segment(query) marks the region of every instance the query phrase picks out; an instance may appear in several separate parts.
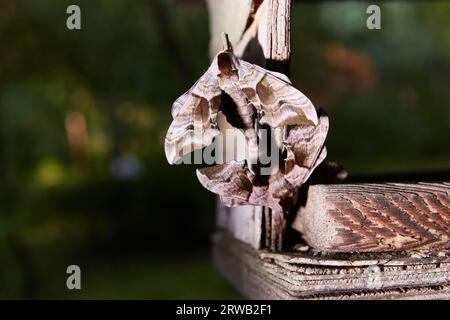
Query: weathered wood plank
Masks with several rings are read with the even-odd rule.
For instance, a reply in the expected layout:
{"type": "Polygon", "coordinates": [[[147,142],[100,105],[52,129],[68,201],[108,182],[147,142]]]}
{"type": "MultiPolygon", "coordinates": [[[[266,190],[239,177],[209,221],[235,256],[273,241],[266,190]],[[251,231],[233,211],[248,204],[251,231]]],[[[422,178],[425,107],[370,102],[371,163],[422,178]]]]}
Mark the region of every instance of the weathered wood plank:
{"type": "Polygon", "coordinates": [[[383,251],[425,248],[441,248],[450,247],[450,183],[446,182],[426,183],[396,183],[321,185],[314,185],[309,187],[306,206],[300,209],[293,224],[293,228],[300,231],[309,245],[319,250],[332,251],[383,251]]]}
{"type": "Polygon", "coordinates": [[[361,254],[357,255],[335,254],[315,252],[303,252],[273,253],[263,250],[256,250],[222,232],[215,234],[213,252],[216,267],[246,296],[253,299],[450,299],[450,259],[448,250],[429,250],[376,254],[361,254]]]}

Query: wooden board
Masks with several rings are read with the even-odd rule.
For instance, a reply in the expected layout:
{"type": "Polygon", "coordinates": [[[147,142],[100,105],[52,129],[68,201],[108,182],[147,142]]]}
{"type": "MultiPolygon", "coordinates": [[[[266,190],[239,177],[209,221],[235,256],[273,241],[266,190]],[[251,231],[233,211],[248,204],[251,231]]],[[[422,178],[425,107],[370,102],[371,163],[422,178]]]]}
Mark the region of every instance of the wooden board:
{"type": "Polygon", "coordinates": [[[263,241],[263,231],[261,228],[263,216],[263,207],[251,206],[242,206],[234,208],[225,207],[217,198],[218,209],[217,207],[216,222],[217,227],[223,230],[226,230],[237,239],[252,246],[253,248],[257,249],[261,247],[261,241],[263,241]]]}
{"type": "Polygon", "coordinates": [[[292,227],[302,233],[303,237],[309,245],[319,250],[328,251],[383,251],[425,248],[441,248],[450,247],[450,183],[446,182],[424,183],[368,183],[329,185],[314,185],[309,187],[306,206],[300,209],[292,227]]]}
{"type": "Polygon", "coordinates": [[[252,299],[450,299],[450,259],[448,250],[427,250],[390,253],[344,254],[334,254],[311,251],[303,252],[295,252],[273,253],[263,250],[256,250],[243,242],[236,240],[225,232],[217,232],[213,240],[213,256],[216,267],[242,294],[252,299]]]}

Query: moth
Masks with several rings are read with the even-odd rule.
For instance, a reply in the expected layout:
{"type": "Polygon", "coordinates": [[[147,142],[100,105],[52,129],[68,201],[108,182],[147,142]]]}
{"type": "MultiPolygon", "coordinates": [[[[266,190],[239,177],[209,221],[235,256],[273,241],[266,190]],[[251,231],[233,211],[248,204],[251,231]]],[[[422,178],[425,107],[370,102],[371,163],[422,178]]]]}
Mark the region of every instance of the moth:
{"type": "Polygon", "coordinates": [[[213,139],[221,133],[218,126],[218,115],[220,111],[232,126],[243,131],[249,151],[249,157],[243,161],[234,161],[197,170],[197,178],[206,189],[218,194],[226,205],[231,206],[248,204],[268,206],[278,212],[288,212],[296,201],[298,188],[306,181],[313,171],[326,157],[325,139],[328,131],[328,119],[323,111],[317,112],[310,100],[292,85],[286,76],[276,73],[237,58],[229,47],[216,55],[208,69],[190,89],[173,103],[171,112],[173,120],[168,130],[165,141],[165,153],[169,163],[174,164],[191,152],[211,145],[213,139]],[[258,131],[263,126],[274,129],[278,134],[287,126],[293,126],[286,138],[282,137],[280,149],[281,160],[279,170],[268,177],[263,177],[249,164],[257,162],[259,145],[258,131]]]}

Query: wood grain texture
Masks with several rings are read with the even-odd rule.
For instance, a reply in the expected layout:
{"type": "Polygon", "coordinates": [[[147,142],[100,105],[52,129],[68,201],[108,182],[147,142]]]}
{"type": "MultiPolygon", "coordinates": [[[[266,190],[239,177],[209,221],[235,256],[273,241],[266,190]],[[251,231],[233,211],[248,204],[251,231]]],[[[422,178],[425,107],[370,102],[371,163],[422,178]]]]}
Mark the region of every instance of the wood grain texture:
{"type": "Polygon", "coordinates": [[[291,23],[290,24],[291,16],[291,0],[268,0],[267,23],[268,29],[270,30],[267,34],[267,49],[265,54],[266,56],[266,68],[289,75],[289,67],[291,51],[290,31],[291,23]]]}
{"type": "Polygon", "coordinates": [[[251,23],[242,35],[240,41],[236,44],[235,53],[242,58],[265,67],[267,69],[289,75],[289,64],[291,52],[290,33],[291,0],[265,0],[260,3],[251,23]]]}
{"type": "Polygon", "coordinates": [[[221,230],[223,230],[229,233],[235,238],[243,242],[248,244],[254,248],[260,248],[263,240],[263,236],[261,227],[263,214],[262,211],[264,207],[252,206],[243,206],[232,208],[224,206],[218,199],[217,203],[216,226],[221,230]]]}
{"type": "Polygon", "coordinates": [[[292,227],[300,231],[309,245],[319,250],[351,252],[358,251],[384,251],[426,248],[445,248],[450,247],[450,183],[446,182],[426,183],[388,183],[366,184],[318,185],[310,186],[306,206],[300,209],[292,227]]]}
{"type": "Polygon", "coordinates": [[[300,252],[271,253],[264,250],[256,250],[224,233],[220,232],[215,234],[213,244],[213,253],[215,265],[222,274],[229,279],[240,292],[250,299],[450,299],[450,259],[448,250],[427,250],[389,253],[345,254],[332,254],[313,251],[300,252]]]}

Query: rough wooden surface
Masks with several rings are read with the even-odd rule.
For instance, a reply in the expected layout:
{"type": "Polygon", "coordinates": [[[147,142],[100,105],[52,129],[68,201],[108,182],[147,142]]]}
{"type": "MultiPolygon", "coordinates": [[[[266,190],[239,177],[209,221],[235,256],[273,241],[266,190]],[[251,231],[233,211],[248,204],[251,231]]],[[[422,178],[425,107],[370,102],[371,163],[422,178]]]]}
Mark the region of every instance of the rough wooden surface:
{"type": "Polygon", "coordinates": [[[248,21],[251,21],[235,48],[235,53],[244,59],[262,66],[269,70],[280,72],[289,75],[289,64],[291,51],[290,36],[291,0],[266,0],[261,2],[255,1],[257,9],[253,17],[248,21]]]}
{"type": "Polygon", "coordinates": [[[450,299],[450,259],[448,250],[427,250],[377,254],[327,254],[313,251],[281,253],[272,253],[262,250],[256,250],[245,244],[222,232],[217,232],[214,238],[213,254],[215,263],[219,271],[232,282],[241,293],[252,299],[450,299]]]}
{"type": "Polygon", "coordinates": [[[263,231],[261,227],[262,223],[261,219],[263,218],[263,207],[255,206],[243,206],[232,208],[224,206],[217,198],[217,206],[216,223],[217,227],[223,230],[226,230],[237,239],[246,243],[257,249],[261,247],[261,241],[263,241],[263,231]]]}
{"type": "Polygon", "coordinates": [[[299,230],[310,246],[320,250],[335,251],[381,251],[405,249],[430,248],[439,248],[450,247],[450,183],[446,182],[437,183],[389,183],[367,184],[315,185],[309,188],[306,206],[300,210],[292,227],[299,230]]]}

